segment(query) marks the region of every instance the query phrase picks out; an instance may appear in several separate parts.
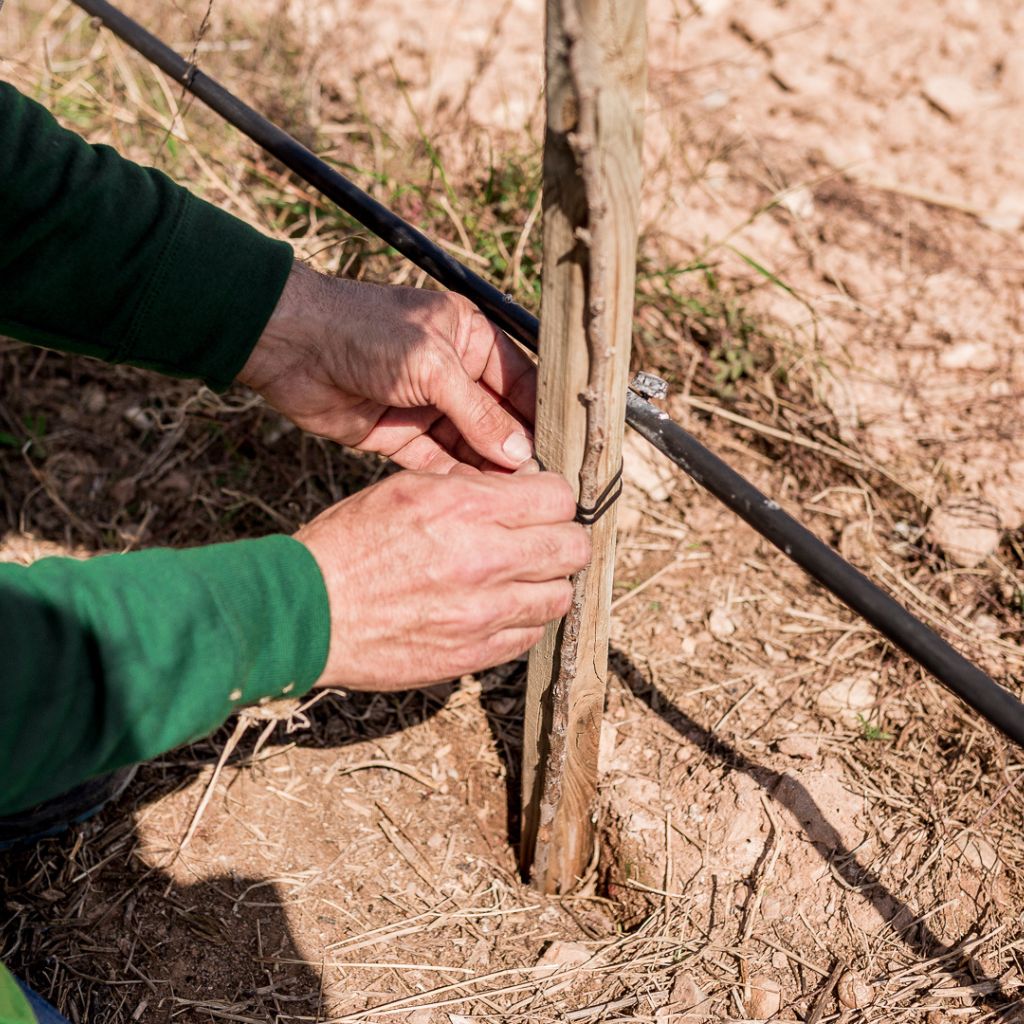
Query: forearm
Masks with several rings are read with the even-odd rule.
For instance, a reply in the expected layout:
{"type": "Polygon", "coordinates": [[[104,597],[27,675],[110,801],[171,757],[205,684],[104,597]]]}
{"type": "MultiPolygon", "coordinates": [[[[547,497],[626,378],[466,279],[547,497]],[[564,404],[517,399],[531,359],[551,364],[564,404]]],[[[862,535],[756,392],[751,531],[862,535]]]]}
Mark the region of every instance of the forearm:
{"type": "Polygon", "coordinates": [[[36,344],[151,368],[172,375],[201,377],[214,386],[225,386],[235,377],[262,332],[284,286],[292,264],[291,246],[269,239],[237,219],[196,198],[160,172],[125,160],[107,146],[92,146],[62,127],[41,107],[4,82],[0,87],[0,333],[36,344]]]}
{"type": "Polygon", "coordinates": [[[45,559],[28,567],[0,565],[0,648],[4,653],[4,681],[0,699],[0,816],[29,806],[96,774],[153,756],[214,730],[237,707],[268,697],[302,694],[320,677],[327,655],[329,612],[322,576],[304,545],[281,536],[182,551],[156,550],[87,560],[45,559]]]}

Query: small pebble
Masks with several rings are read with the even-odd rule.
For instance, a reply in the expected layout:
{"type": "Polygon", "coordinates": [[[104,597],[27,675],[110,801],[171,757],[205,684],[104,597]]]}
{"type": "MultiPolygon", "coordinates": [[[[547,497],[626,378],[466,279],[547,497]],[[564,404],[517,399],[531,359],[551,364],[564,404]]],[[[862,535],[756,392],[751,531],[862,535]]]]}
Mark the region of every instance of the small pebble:
{"type": "Polygon", "coordinates": [[[550,973],[582,964],[590,960],[593,955],[591,950],[579,943],[568,941],[556,940],[550,944],[537,961],[537,967],[550,967],[550,973]]]}
{"type": "Polygon", "coordinates": [[[713,636],[720,639],[730,636],[736,632],[736,625],[724,607],[718,606],[712,610],[709,616],[708,627],[713,636]]]}
{"type": "Polygon", "coordinates": [[[782,1004],[782,986],[774,979],[764,975],[755,975],[749,982],[750,996],[747,1002],[747,1011],[750,1017],[757,1020],[764,1020],[773,1016],[779,1012],[782,1004]]]}
{"type": "Polygon", "coordinates": [[[788,736],[778,742],[778,750],[786,756],[809,759],[817,757],[819,746],[818,742],[814,737],[798,736],[788,736]]]}
{"type": "Polygon", "coordinates": [[[837,987],[838,998],[841,1005],[848,1009],[860,1009],[871,1005],[874,998],[874,988],[866,982],[854,971],[847,971],[840,977],[837,987]]]}
{"type": "Polygon", "coordinates": [[[925,97],[932,105],[954,120],[962,117],[973,111],[980,105],[981,97],[967,80],[955,75],[947,74],[935,74],[925,80],[922,91],[925,97]]]}

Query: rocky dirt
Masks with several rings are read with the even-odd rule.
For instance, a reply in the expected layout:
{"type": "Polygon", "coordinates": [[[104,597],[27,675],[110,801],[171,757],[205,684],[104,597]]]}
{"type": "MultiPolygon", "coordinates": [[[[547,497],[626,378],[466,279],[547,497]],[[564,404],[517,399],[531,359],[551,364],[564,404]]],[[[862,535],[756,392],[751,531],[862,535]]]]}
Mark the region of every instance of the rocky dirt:
{"type": "MultiPolygon", "coordinates": [[[[245,715],[211,739],[146,766],[120,806],[66,838],[4,861],[0,955],[78,1021],[504,1022],[802,1020],[806,1021],[1021,1021],[1021,754],[639,440],[628,443],[608,703],[602,735],[601,857],[576,894],[561,901],[537,896],[514,870],[523,664],[402,697],[334,694],[245,715]],[[212,795],[186,845],[201,799],[212,795]]],[[[638,362],[671,378],[671,413],[1012,690],[1020,692],[1024,465],[1020,450],[1024,185],[1016,157],[1024,104],[1024,12],[1015,3],[653,2],[638,362]],[[678,291],[658,290],[655,268],[673,272],[678,291]]],[[[285,529],[381,470],[295,433],[241,392],[220,399],[191,386],[10,345],[0,352],[0,428],[32,443],[0,449],[4,558],[202,542],[285,529]]],[[[482,168],[535,149],[540,135],[541,3],[250,2],[213,6],[198,51],[206,65],[376,187],[398,166],[443,192],[438,170],[471,190],[482,168]]],[[[163,159],[161,111],[178,102],[117,46],[96,37],[71,9],[30,1],[0,14],[4,77],[42,92],[64,118],[144,159],[163,159]],[[110,100],[89,76],[98,63],[110,100]]],[[[284,227],[265,201],[272,187],[295,203],[309,195],[268,167],[252,189],[254,155],[191,110],[177,121],[195,187],[266,228],[284,232],[321,267],[345,269],[352,242],[311,219],[284,227]]],[[[169,10],[127,5],[186,49],[195,40],[206,2],[169,10]]],[[[431,226],[459,252],[475,248],[468,201],[431,226]]],[[[522,209],[510,245],[537,225],[522,209]]],[[[398,263],[381,276],[415,282],[398,263]]]]}

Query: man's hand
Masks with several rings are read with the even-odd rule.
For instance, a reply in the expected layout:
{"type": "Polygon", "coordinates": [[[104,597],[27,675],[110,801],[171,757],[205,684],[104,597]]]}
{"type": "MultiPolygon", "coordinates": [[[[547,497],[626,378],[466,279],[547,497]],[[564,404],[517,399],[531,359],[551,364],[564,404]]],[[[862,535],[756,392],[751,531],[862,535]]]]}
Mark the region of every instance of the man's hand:
{"type": "Polygon", "coordinates": [[[264,333],[239,377],[303,429],[356,448],[386,455],[405,468],[444,474],[461,464],[487,469],[516,469],[533,455],[528,425],[532,424],[537,379],[532,362],[469,301],[450,293],[369,284],[323,276],[297,263],[264,333]]]}
{"type": "Polygon", "coordinates": [[[572,489],[557,474],[458,474],[444,478],[425,474],[400,473],[362,491],[321,514],[295,535],[312,553],[323,573],[330,601],[331,635],[327,665],[317,685],[389,690],[433,683],[498,664],[521,654],[540,639],[544,624],[568,612],[572,590],[566,577],[589,561],[590,547],[586,531],[572,520],[576,510],[572,489]]]}

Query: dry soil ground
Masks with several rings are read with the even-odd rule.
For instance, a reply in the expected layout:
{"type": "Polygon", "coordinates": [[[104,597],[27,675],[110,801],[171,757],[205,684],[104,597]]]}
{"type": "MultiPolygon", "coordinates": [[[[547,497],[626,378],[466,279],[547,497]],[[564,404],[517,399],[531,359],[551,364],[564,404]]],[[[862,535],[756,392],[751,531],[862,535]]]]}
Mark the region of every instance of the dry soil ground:
{"type": "MultiPolygon", "coordinates": [[[[973,1022],[1022,1020],[1022,755],[696,487],[631,443],[614,616],[614,665],[603,737],[601,859],[578,893],[562,901],[539,897],[516,878],[514,851],[523,665],[511,665],[434,691],[395,697],[338,695],[243,715],[215,737],[146,766],[122,803],[70,836],[3,860],[0,954],[78,1022],[340,1021],[353,1022],[799,1020],[973,1022]],[[188,845],[182,843],[206,791],[212,796],[188,845]]],[[[638,289],[637,363],[672,380],[671,409],[699,435],[1016,692],[1022,684],[1024,465],[1019,449],[1024,353],[1020,345],[1024,187],[1018,161],[1024,105],[1024,8],[1011,0],[945,2],[652,0],[645,224],[638,289]]],[[[520,298],[536,303],[541,2],[184,0],[172,6],[131,2],[133,12],[520,298]]],[[[189,544],[287,529],[386,469],[290,430],[242,390],[227,395],[7,343],[0,351],[0,552],[9,559],[189,544]]],[[[195,106],[63,1],[10,0],[0,15],[1,72],[48,103],[67,124],[167,170],[330,270],[419,285],[423,279],[195,106]]]]}

